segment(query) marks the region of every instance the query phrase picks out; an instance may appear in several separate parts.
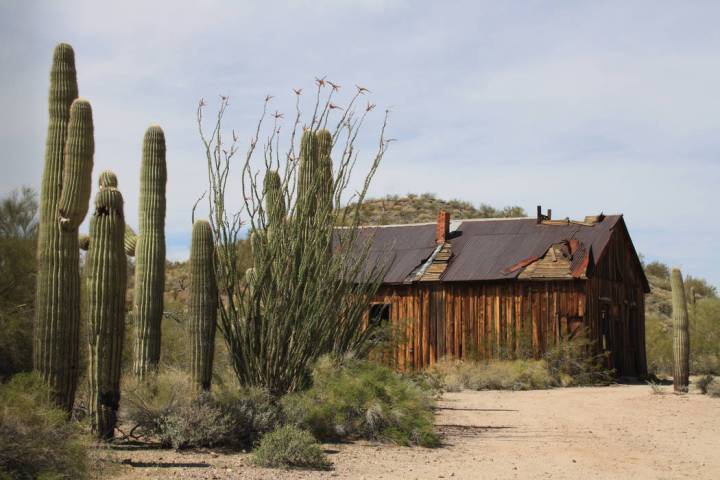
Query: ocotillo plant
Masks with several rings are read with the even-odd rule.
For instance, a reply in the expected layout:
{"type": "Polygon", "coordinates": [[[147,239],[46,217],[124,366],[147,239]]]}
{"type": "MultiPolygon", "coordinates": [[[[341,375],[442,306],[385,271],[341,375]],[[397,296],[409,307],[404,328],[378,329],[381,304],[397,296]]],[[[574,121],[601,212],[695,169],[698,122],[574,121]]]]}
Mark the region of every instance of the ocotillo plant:
{"type": "Polygon", "coordinates": [[[80,302],[79,242],[77,228],[85,216],[89,199],[89,188],[93,157],[93,136],[92,113],[89,102],[76,100],[78,92],[73,48],[68,44],[60,44],[55,48],[50,78],[49,103],[49,119],[42,184],[38,245],[38,260],[33,361],[35,368],[52,389],[55,402],[68,411],[72,408],[78,377],[80,302]]]}
{"type": "Polygon", "coordinates": [[[214,245],[211,225],[205,220],[197,220],[193,226],[190,259],[190,276],[189,309],[191,341],[191,371],[193,382],[204,390],[209,390],[211,385],[215,335],[217,321],[218,293],[214,268],[214,245]]]}
{"type": "Polygon", "coordinates": [[[681,272],[678,268],[673,268],[671,274],[672,304],[673,330],[673,360],[674,364],[673,373],[673,378],[674,390],[677,392],[687,392],[689,383],[689,347],[688,314],[685,291],[681,272]]]}
{"type": "MultiPolygon", "coordinates": [[[[365,114],[373,109],[370,105],[357,117],[351,100],[330,128],[332,141],[342,137],[343,148],[338,150],[334,168],[326,161],[328,175],[323,174],[321,158],[330,160],[328,134],[319,132],[328,125],[328,117],[339,113],[328,100],[323,106],[318,90],[317,107],[310,118],[297,120],[289,133],[290,145],[287,155],[277,153],[276,144],[280,130],[275,124],[266,144],[261,146],[262,119],[251,141],[241,169],[243,180],[238,186],[245,201],[242,211],[229,212],[228,207],[232,183],[227,180],[232,163],[231,158],[237,150],[235,136],[221,134],[222,118],[228,102],[223,98],[210,138],[203,135],[203,102],[198,109],[198,122],[207,157],[209,180],[208,198],[209,216],[216,244],[216,274],[219,289],[219,322],[235,372],[241,385],[261,386],[276,395],[303,388],[309,383],[311,366],[321,355],[333,353],[339,356],[350,354],[362,356],[375,344],[376,332],[363,326],[368,304],[384,273],[384,265],[370,260],[369,243],[360,239],[359,208],[339,208],[338,201],[349,183],[356,157],[353,144],[365,114]],[[250,242],[253,253],[253,268],[247,270],[245,282],[240,281],[245,265],[237,258],[238,244],[246,226],[252,232],[250,242]],[[276,224],[272,198],[265,182],[280,183],[287,210],[285,221],[276,224]],[[257,170],[253,152],[264,152],[264,166],[257,170]],[[330,190],[335,201],[323,203],[330,190]],[[273,178],[281,171],[281,183],[273,178]],[[332,225],[344,225],[333,233],[332,225]],[[229,138],[233,139],[230,145],[222,143],[229,138]],[[308,126],[301,135],[300,125],[308,126]],[[320,150],[324,140],[325,156],[320,150]]],[[[360,189],[353,196],[354,204],[361,205],[373,176],[387,147],[383,124],[378,148],[360,189]]]]}
{"type": "Polygon", "coordinates": [[[146,131],[143,144],[139,214],[139,231],[136,247],[135,286],[134,316],[136,333],[135,344],[134,374],[142,378],[150,371],[156,370],[160,360],[161,330],[161,322],[163,314],[163,298],[165,274],[165,238],[164,229],[166,206],[165,190],[167,178],[166,163],[166,148],[163,130],[158,126],[151,126],[146,131]]]}
{"type": "Polygon", "coordinates": [[[99,191],[95,200],[95,211],[90,221],[90,236],[91,240],[86,262],[89,359],[90,415],[93,432],[103,439],[112,439],[117,419],[117,412],[120,396],[120,383],[122,352],[125,324],[125,302],[127,269],[127,261],[123,246],[123,240],[125,228],[123,212],[123,197],[115,187],[107,186],[99,191]]]}

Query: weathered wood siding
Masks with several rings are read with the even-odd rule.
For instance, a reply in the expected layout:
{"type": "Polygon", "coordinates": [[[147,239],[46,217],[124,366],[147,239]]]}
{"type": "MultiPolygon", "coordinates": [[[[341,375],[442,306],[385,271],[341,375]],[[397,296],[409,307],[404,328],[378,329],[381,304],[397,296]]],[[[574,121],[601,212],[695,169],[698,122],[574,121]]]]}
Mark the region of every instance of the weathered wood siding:
{"type": "Polygon", "coordinates": [[[587,282],[588,312],[587,324],[598,341],[598,345],[611,352],[608,364],[619,373],[625,375],[647,375],[645,341],[645,311],[644,302],[645,288],[641,266],[623,223],[613,235],[604,252],[600,252],[600,261],[587,282]]]}
{"type": "Polygon", "coordinates": [[[529,281],[506,281],[502,282],[454,283],[421,283],[383,287],[373,301],[390,305],[390,319],[400,341],[394,353],[394,363],[401,370],[425,368],[444,357],[464,359],[479,359],[515,358],[530,354],[538,359],[547,349],[569,335],[571,326],[576,325],[586,315],[586,290],[584,281],[533,282],[529,281]]]}

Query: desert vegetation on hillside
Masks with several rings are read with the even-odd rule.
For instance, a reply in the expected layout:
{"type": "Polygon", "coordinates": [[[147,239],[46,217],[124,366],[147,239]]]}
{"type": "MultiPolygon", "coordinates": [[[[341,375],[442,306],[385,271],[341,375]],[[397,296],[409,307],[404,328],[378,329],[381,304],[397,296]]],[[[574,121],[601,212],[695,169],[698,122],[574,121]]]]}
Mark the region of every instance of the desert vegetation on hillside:
{"type": "Polygon", "coordinates": [[[443,200],[430,193],[416,194],[410,193],[404,196],[394,195],[378,198],[367,198],[360,207],[360,223],[366,225],[383,225],[432,222],[436,221],[437,213],[442,210],[447,211],[453,219],[495,218],[526,217],[527,215],[524,209],[518,206],[507,206],[499,209],[484,203],[476,207],[469,202],[461,200],[443,200]]]}
{"type": "MultiPolygon", "coordinates": [[[[684,288],[688,306],[688,319],[690,350],[689,355],[689,374],[720,374],[720,299],[717,294],[717,289],[705,280],[687,275],[684,279],[684,288]]],[[[671,376],[673,368],[672,326],[672,296],[669,267],[661,262],[655,261],[645,265],[645,271],[651,287],[651,293],[646,296],[646,347],[649,372],[659,376],[671,376]]]]}

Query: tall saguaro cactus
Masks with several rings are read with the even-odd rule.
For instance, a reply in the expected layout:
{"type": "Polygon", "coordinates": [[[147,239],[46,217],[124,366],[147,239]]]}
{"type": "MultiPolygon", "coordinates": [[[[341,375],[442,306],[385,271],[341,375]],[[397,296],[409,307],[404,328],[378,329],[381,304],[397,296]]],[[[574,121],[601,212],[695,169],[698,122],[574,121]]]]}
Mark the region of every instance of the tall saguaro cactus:
{"type": "Polygon", "coordinates": [[[211,225],[206,220],[197,220],[193,226],[190,259],[190,280],[189,305],[191,344],[191,371],[193,382],[204,390],[209,390],[211,385],[218,302],[218,292],[214,268],[214,245],[211,225]]]}
{"type": "Polygon", "coordinates": [[[674,390],[677,392],[687,392],[689,383],[689,347],[688,314],[685,291],[681,272],[678,268],[673,268],[671,274],[672,304],[673,332],[673,358],[674,362],[673,375],[674,390]]]}
{"type": "Polygon", "coordinates": [[[143,377],[149,372],[157,369],[160,357],[161,333],[161,322],[163,314],[163,298],[165,275],[165,239],[164,228],[166,208],[165,192],[167,179],[165,138],[163,130],[156,124],[147,129],[143,142],[139,214],[139,232],[136,243],[135,290],[134,313],[136,328],[134,371],[136,376],[143,377]]]}
{"type": "Polygon", "coordinates": [[[50,78],[49,103],[49,119],[42,184],[38,247],[38,263],[33,361],[35,368],[51,388],[57,404],[68,411],[72,408],[79,370],[80,281],[78,227],[87,213],[94,150],[92,112],[90,104],[83,100],[76,100],[78,92],[73,48],[67,44],[60,44],[55,48],[50,78]]]}
{"type": "Polygon", "coordinates": [[[90,246],[87,257],[86,269],[87,286],[90,400],[89,405],[92,429],[101,439],[112,439],[117,419],[117,413],[120,396],[120,383],[122,352],[125,324],[125,298],[127,282],[127,261],[123,245],[125,230],[122,194],[116,189],[117,181],[114,186],[101,189],[96,195],[95,204],[95,211],[90,221],[90,246]]]}

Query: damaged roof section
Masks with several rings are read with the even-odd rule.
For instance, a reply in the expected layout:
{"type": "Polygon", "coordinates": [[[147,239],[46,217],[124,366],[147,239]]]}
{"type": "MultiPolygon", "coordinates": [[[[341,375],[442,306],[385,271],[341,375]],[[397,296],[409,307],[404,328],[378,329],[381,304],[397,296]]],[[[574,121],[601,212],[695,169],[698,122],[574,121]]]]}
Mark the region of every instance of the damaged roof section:
{"type": "Polygon", "coordinates": [[[588,277],[608,244],[614,228],[622,222],[622,215],[588,217],[582,222],[537,220],[533,218],[458,220],[451,221],[447,232],[443,236],[435,224],[362,227],[360,235],[362,239],[371,243],[369,260],[385,263],[388,269],[383,283],[396,284],[427,280],[438,280],[446,282],[483,281],[510,279],[580,279],[588,277]]]}

